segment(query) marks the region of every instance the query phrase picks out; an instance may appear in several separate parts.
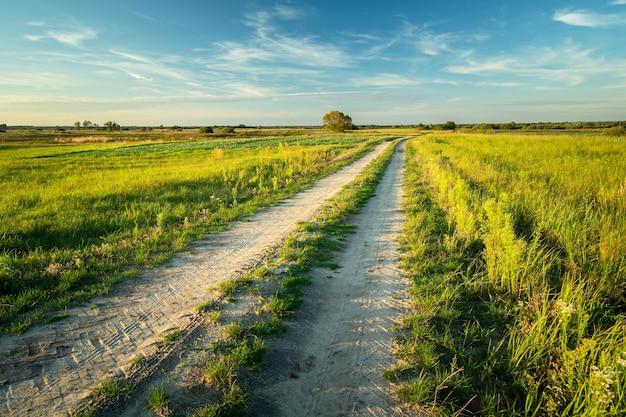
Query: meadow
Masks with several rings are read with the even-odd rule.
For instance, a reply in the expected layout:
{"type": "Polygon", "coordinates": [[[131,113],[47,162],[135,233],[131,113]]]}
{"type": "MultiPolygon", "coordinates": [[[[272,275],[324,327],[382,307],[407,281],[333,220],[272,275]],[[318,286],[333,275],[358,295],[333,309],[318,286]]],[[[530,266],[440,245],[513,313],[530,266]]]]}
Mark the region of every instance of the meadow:
{"type": "Polygon", "coordinates": [[[403,265],[412,281],[413,309],[398,331],[398,351],[402,364],[385,372],[386,377],[399,382],[398,398],[434,415],[585,416],[623,415],[626,405],[626,222],[626,141],[622,138],[584,134],[485,134],[443,133],[412,138],[407,148],[406,202],[407,222],[402,237],[403,265]]]}
{"type": "Polygon", "coordinates": [[[304,132],[262,137],[231,136],[217,137],[203,135],[120,132],[81,133],[42,131],[4,133],[0,140],[0,202],[0,328],[2,333],[10,332],[19,333],[34,323],[62,319],[64,308],[107,293],[116,282],[136,276],[142,268],[159,264],[208,233],[221,230],[229,223],[296,192],[321,176],[329,173],[371,149],[383,136],[375,134],[326,134],[322,132],[304,132]]]}

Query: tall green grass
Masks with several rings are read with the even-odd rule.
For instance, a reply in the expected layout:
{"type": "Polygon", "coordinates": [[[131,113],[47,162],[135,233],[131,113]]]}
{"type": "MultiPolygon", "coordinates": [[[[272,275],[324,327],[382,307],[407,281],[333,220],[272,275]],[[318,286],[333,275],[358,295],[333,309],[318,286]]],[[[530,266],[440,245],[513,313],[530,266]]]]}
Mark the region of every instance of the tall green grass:
{"type": "Polygon", "coordinates": [[[409,200],[410,223],[418,221],[420,227],[437,231],[428,235],[407,227],[403,240],[408,254],[404,261],[415,282],[417,314],[406,323],[410,337],[401,338],[400,352],[412,364],[400,373],[409,388],[430,381],[430,399],[420,405],[436,412],[523,415],[618,415],[626,410],[626,315],[626,241],[617,237],[626,235],[626,142],[622,139],[593,136],[463,135],[424,136],[411,141],[407,185],[421,200],[409,200]],[[460,369],[457,375],[437,392],[437,380],[460,369]],[[405,354],[422,350],[431,345],[431,355],[405,354]],[[421,356],[432,358],[420,365],[421,356]]]}
{"type": "Polygon", "coordinates": [[[48,312],[108,291],[111,285],[127,276],[133,276],[139,268],[161,262],[209,232],[219,230],[230,221],[295,192],[312,181],[365,152],[380,139],[343,135],[309,135],[277,138],[96,143],[58,143],[47,141],[7,142],[0,149],[0,189],[5,190],[0,196],[0,328],[4,331],[22,331],[32,323],[44,319],[48,312]]]}

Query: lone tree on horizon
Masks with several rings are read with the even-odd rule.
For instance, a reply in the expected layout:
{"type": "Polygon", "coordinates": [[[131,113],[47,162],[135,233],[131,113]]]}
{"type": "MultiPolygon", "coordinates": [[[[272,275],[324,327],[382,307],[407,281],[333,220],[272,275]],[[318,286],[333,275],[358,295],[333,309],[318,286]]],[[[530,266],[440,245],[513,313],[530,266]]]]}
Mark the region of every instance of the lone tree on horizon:
{"type": "Polygon", "coordinates": [[[347,115],[341,112],[335,110],[328,113],[323,116],[323,124],[326,129],[337,132],[341,132],[352,129],[353,127],[352,119],[347,115]]]}

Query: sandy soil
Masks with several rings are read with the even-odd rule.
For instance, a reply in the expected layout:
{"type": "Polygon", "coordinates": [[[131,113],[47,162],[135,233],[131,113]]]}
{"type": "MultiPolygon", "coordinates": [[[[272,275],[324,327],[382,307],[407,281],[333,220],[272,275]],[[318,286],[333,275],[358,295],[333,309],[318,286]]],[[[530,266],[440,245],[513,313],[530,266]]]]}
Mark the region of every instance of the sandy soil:
{"type": "MultiPolygon", "coordinates": [[[[382,152],[388,142],[356,163],[317,183],[314,187],[235,225],[226,232],[209,236],[165,267],[148,271],[139,278],[119,285],[109,296],[93,300],[88,306],[67,310],[68,319],[48,325],[34,327],[21,336],[3,336],[0,343],[0,416],[65,416],[84,402],[95,385],[106,378],[125,374],[130,367],[131,360],[139,355],[149,358],[155,354],[160,336],[173,330],[184,329],[190,332],[199,325],[194,307],[208,299],[207,289],[257,264],[290,233],[297,222],[312,219],[324,202],[355,177],[361,169],[382,152]]],[[[392,197],[360,222],[366,226],[353,239],[367,233],[361,242],[344,254],[342,271],[328,281],[329,294],[324,287],[316,286],[320,299],[317,307],[306,307],[298,316],[318,320],[298,322],[294,329],[300,333],[313,335],[318,348],[304,351],[294,346],[293,366],[300,378],[287,378],[303,384],[296,389],[302,393],[280,413],[284,415],[311,415],[292,411],[307,409],[313,414],[333,404],[334,415],[357,414],[387,415],[395,406],[387,395],[385,382],[379,381],[380,372],[390,361],[389,329],[400,308],[401,285],[394,267],[395,256],[393,239],[400,225],[399,197],[392,197]],[[388,224],[388,229],[367,232],[379,221],[388,224]],[[363,280],[348,285],[350,273],[363,280]],[[328,393],[336,392],[334,403],[328,393]]],[[[259,383],[258,410],[273,409],[286,402],[273,394],[270,386],[259,383]]],[[[401,152],[397,152],[390,172],[395,179],[381,190],[394,189],[398,192],[401,152]]],[[[264,373],[258,381],[269,377],[264,373]]],[[[287,339],[298,333],[290,332],[287,339]]]]}
{"type": "Polygon", "coordinates": [[[374,196],[356,217],[350,220],[358,229],[350,238],[345,249],[336,260],[341,267],[337,272],[319,271],[313,285],[306,292],[304,306],[296,315],[286,336],[270,346],[264,372],[254,378],[252,393],[256,399],[249,414],[255,416],[389,416],[416,415],[402,408],[391,396],[392,385],[381,377],[382,371],[394,364],[391,328],[406,310],[408,303],[406,291],[407,284],[397,270],[398,247],[396,239],[401,229],[403,214],[401,210],[401,175],[404,158],[403,145],[401,143],[374,196]]]}

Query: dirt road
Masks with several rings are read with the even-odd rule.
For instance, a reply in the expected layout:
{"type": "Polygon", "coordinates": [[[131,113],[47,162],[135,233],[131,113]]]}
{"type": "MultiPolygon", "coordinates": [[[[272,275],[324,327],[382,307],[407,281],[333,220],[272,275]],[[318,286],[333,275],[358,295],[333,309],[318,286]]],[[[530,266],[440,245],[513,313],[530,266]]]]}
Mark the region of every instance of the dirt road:
{"type": "MultiPolygon", "coordinates": [[[[119,285],[110,296],[94,300],[88,306],[67,310],[69,318],[61,322],[33,328],[20,336],[5,336],[0,339],[0,401],[0,416],[65,416],[75,409],[89,394],[94,385],[106,378],[125,374],[133,358],[139,355],[150,356],[162,335],[173,330],[193,326],[195,306],[207,299],[206,289],[257,263],[289,233],[298,221],[310,220],[328,198],[353,179],[361,169],[379,155],[389,143],[385,143],[364,158],[283,203],[263,211],[223,233],[212,235],[197,244],[187,253],[176,258],[169,267],[152,269],[138,279],[119,285]]],[[[391,296],[395,290],[388,289],[373,296],[364,294],[360,302],[368,310],[378,311],[372,315],[345,317],[347,321],[363,320],[352,344],[369,344],[363,353],[375,357],[368,367],[381,362],[390,347],[382,342],[389,338],[388,334],[370,339],[361,337],[377,329],[388,328],[392,314],[386,310],[389,299],[377,300],[386,294],[391,296]]],[[[371,270],[365,274],[371,282],[393,280],[393,265],[387,262],[395,258],[392,251],[372,254],[364,253],[354,254],[350,257],[360,257],[371,270]],[[364,260],[373,255],[371,264],[364,260]]],[[[384,240],[393,240],[392,231],[385,238],[368,237],[368,245],[377,246],[384,240]]],[[[398,205],[388,207],[390,217],[397,216],[398,205]]],[[[353,369],[360,360],[355,357],[353,362],[348,361],[346,370],[353,369]]],[[[346,299],[341,303],[331,303],[328,307],[355,302],[346,299]]],[[[356,296],[355,289],[345,288],[343,292],[356,296]]],[[[339,327],[333,334],[353,332],[339,327]]],[[[389,172],[400,172],[398,165],[389,172]]],[[[352,266],[344,267],[343,271],[353,270],[352,266]]],[[[335,282],[343,282],[339,273],[335,282]]],[[[337,339],[327,341],[336,346],[337,339]]],[[[378,368],[370,374],[380,373],[378,368]]],[[[399,225],[397,218],[391,222],[399,225]]]]}
{"type": "Polygon", "coordinates": [[[373,198],[367,204],[350,222],[357,226],[356,233],[351,236],[344,251],[335,260],[342,267],[327,279],[328,271],[322,271],[307,292],[305,305],[295,316],[289,333],[270,347],[264,372],[256,377],[251,391],[256,400],[249,415],[273,417],[310,416],[400,416],[409,414],[390,395],[391,385],[381,377],[382,370],[393,365],[391,329],[407,306],[406,284],[397,270],[398,247],[396,238],[400,232],[403,219],[401,208],[401,176],[404,159],[404,144],[400,144],[373,198]]]}

